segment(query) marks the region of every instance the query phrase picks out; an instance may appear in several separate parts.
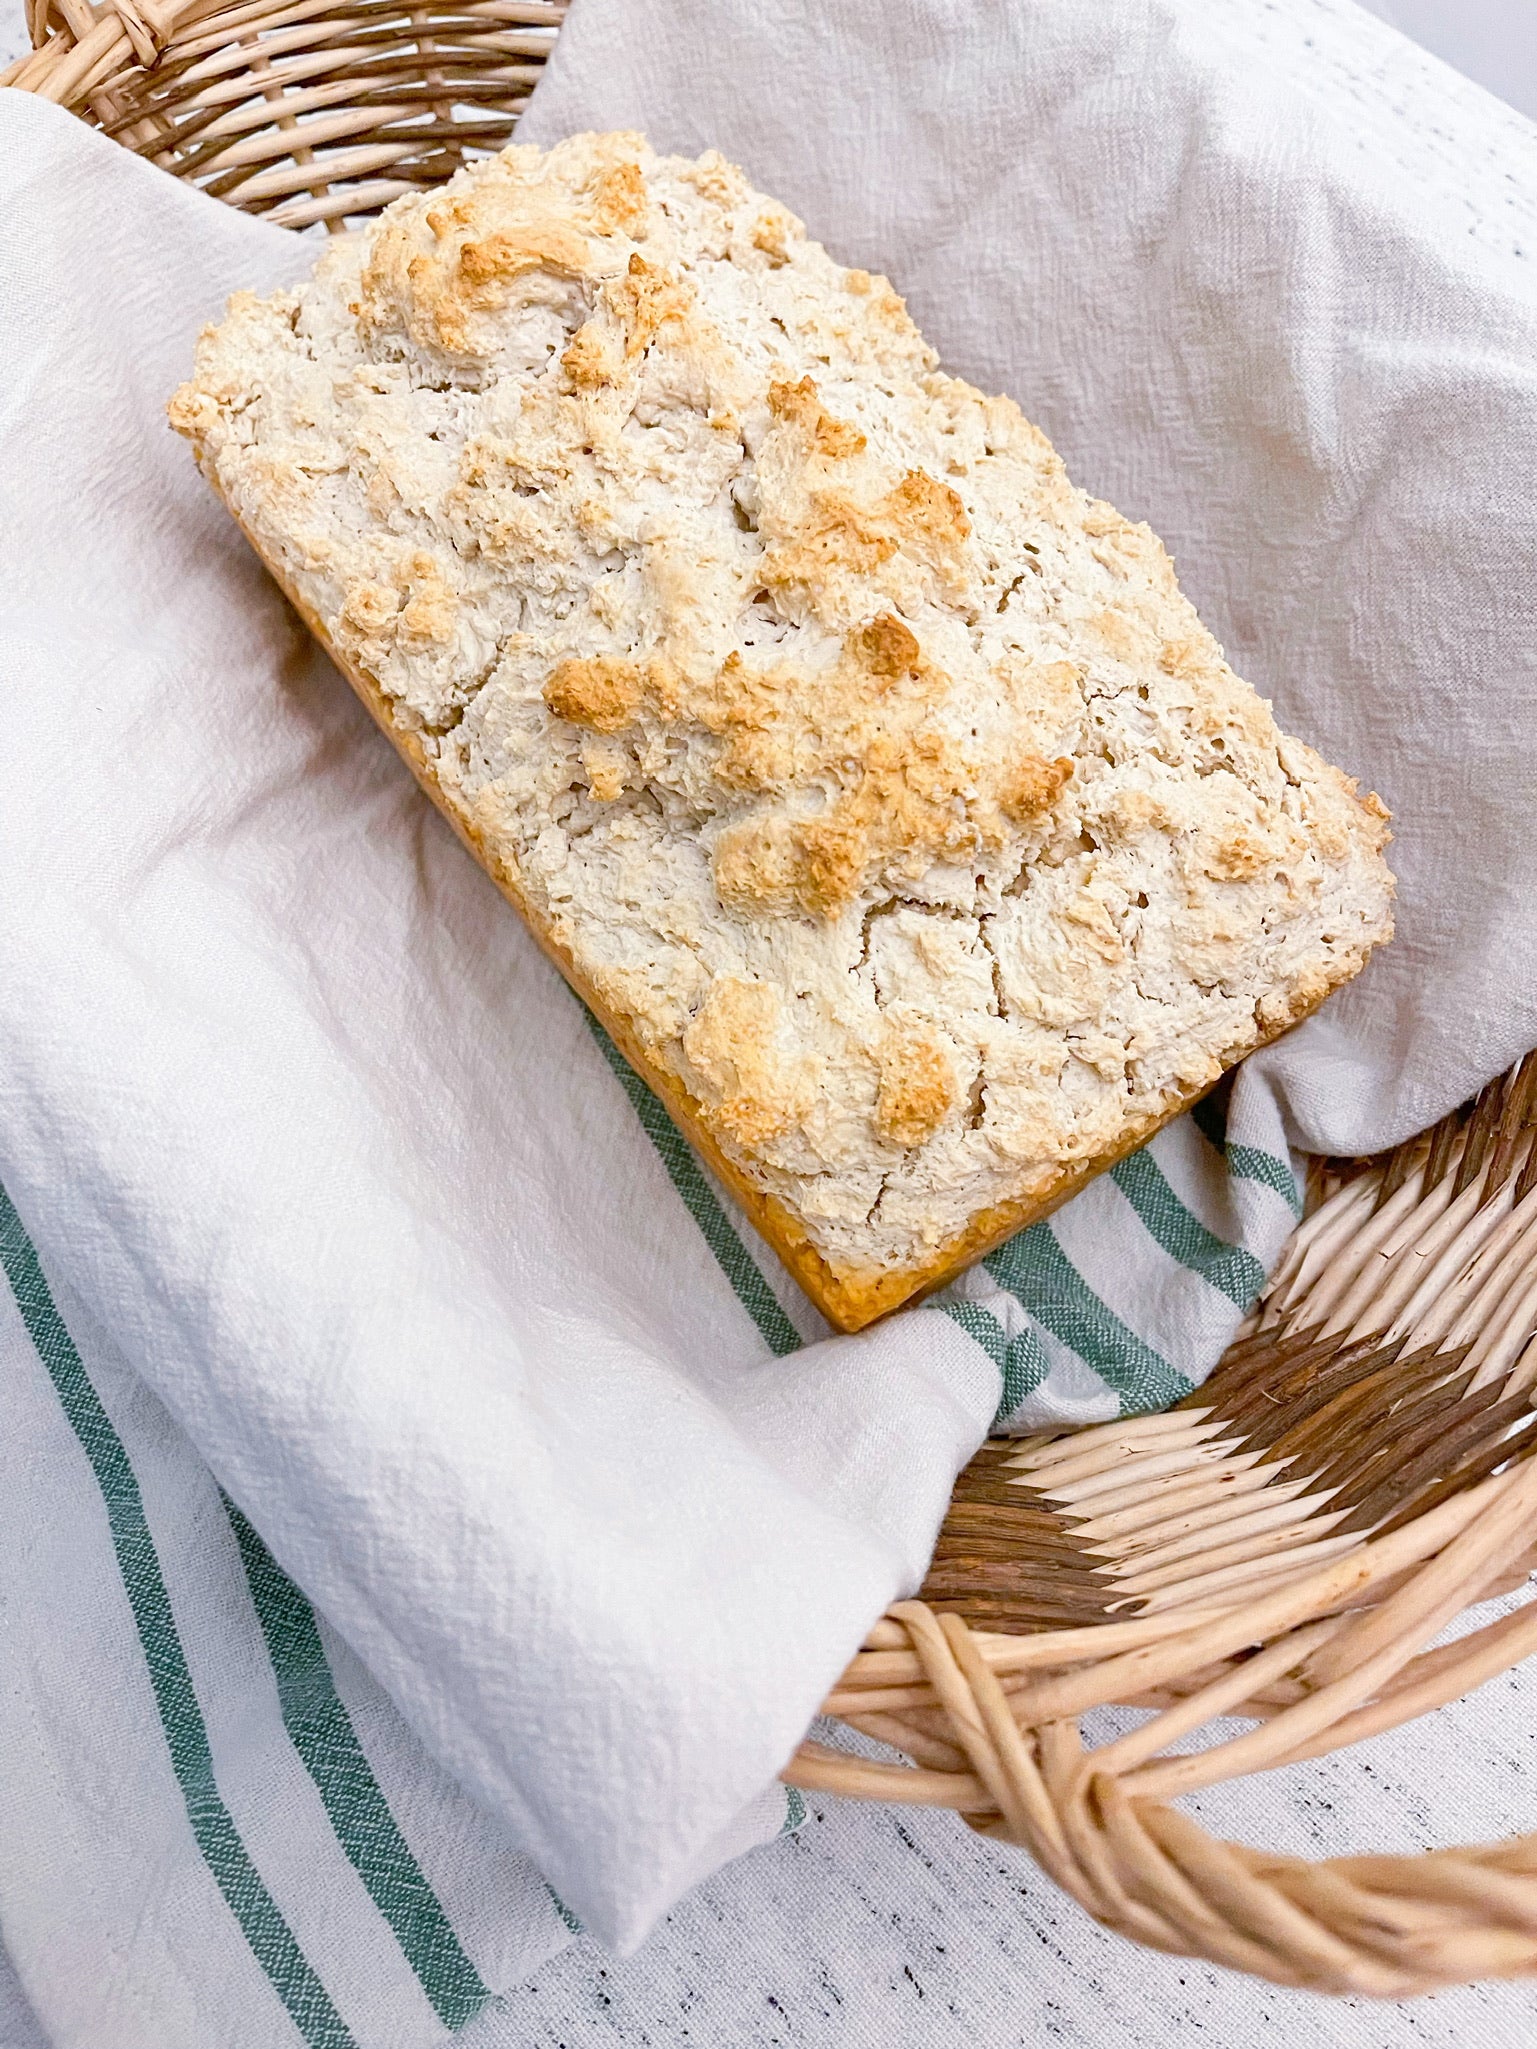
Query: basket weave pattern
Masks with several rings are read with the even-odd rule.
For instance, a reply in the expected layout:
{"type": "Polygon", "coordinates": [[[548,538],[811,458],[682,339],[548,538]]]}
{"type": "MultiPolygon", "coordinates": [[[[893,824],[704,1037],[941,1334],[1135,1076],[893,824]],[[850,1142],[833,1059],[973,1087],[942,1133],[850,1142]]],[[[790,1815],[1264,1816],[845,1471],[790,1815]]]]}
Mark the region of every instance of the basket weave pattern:
{"type": "Polygon", "coordinates": [[[1021,1844],[1100,1920],[1153,1945],[1317,1989],[1399,1996],[1473,1978],[1537,1971],[1537,1837],[1419,1857],[1353,1857],[1315,1864],[1214,1841],[1167,1800],[1236,1776],[1310,1759],[1387,1730],[1460,1696],[1537,1650],[1537,1601],[1440,1645],[1434,1642],[1467,1607],[1524,1585],[1537,1558],[1537,1131],[1537,1055],[1432,1131],[1364,1171],[1321,1176],[1325,1198],[1296,1233],[1260,1307],[1204,1388],[1170,1412],[983,1450],[960,1480],[921,1601],[897,1605],[846,1671],[826,1709],[916,1760],[916,1771],[803,1744],[788,1775],[802,1787],[958,1809],[983,1831],[1021,1844]],[[1084,1748],[1079,1718],[1110,1704],[1157,1710],[1149,1721],[1094,1751],[1084,1748]],[[1248,1719],[1247,1732],[1191,1752],[1178,1747],[1210,1722],[1248,1719]]]}
{"type": "MultiPolygon", "coordinates": [[[[899,1604],[873,1629],[825,1709],[913,1762],[876,1762],[808,1741],[785,1772],[794,1784],[860,1798],[952,1807],[985,1833],[1020,1844],[1099,1920],[1151,1945],[1316,1989],[1395,1996],[1485,1976],[1537,1973],[1537,1836],[1414,1857],[1360,1856],[1313,1863],[1214,1840],[1168,1802],[1181,1793],[1340,1749],[1441,1706],[1537,1651],[1537,1603],[1526,1603],[1445,1644],[1436,1641],[1468,1606],[1525,1585],[1537,1557],[1537,1056],[1530,1056],[1467,1107],[1383,1160],[1316,1170],[1311,1205],[1259,1309],[1199,1394],[1167,1414],[984,1449],[960,1478],[921,1599],[899,1604]],[[1085,1747],[1080,1718],[1107,1704],[1152,1710],[1150,1719],[1096,1749],[1085,1747]],[[1246,1733],[1191,1751],[1180,1747],[1213,1722],[1248,1721],[1246,1733]]],[[[505,143],[553,42],[565,0],[481,0],[409,6],[382,0],[28,0],[33,52],[0,79],[72,109],[131,149],[229,203],[285,226],[342,228],[505,143]]]]}
{"type": "Polygon", "coordinates": [[[422,186],[442,182],[470,159],[507,143],[565,13],[565,0],[466,0],[464,5],[401,6],[397,0],[244,0],[118,0],[95,8],[85,0],[28,0],[28,25],[36,49],[0,79],[76,110],[124,145],[230,203],[288,227],[343,226],[422,186]]]}

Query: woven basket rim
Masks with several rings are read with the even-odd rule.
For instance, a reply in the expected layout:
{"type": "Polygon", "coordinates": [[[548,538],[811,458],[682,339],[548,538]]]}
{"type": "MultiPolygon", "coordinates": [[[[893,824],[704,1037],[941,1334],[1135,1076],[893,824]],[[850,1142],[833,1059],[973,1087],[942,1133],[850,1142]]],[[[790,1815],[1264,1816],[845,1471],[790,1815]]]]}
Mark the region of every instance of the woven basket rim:
{"type": "Polygon", "coordinates": [[[0,82],[69,108],[126,146],[217,197],[286,227],[341,227],[376,213],[393,199],[444,180],[465,164],[506,144],[553,43],[568,0],[349,0],[103,0],[26,0],[33,51],[0,74],[0,82]]]}
{"type": "MultiPolygon", "coordinates": [[[[961,1476],[922,1598],[897,1604],[869,1634],[824,1709],[913,1761],[881,1763],[807,1741],[785,1771],[790,1783],[858,1798],[953,1807],[985,1833],[1020,1844],[1100,1921],[1154,1946],[1320,1990],[1399,1996],[1480,1977],[1537,1973],[1537,1836],[1413,1857],[1341,1857],[1315,1864],[1215,1841],[1169,1802],[1184,1790],[1326,1753],[1431,1711],[1537,1651],[1537,1600],[1442,1646],[1435,1639],[1461,1610],[1526,1582],[1537,1557],[1537,1412],[1537,1056],[1530,1056],[1429,1132],[1374,1162],[1316,1163],[1313,1202],[1256,1313],[1204,1388],[1167,1414],[985,1448],[961,1476]],[[1094,1750],[1083,1747],[1081,1716],[1111,1702],[1154,1709],[1151,1721],[1094,1750]],[[1189,1753],[1171,1747],[1218,1718],[1250,1721],[1247,1733],[1189,1753]]],[[[552,44],[566,0],[103,0],[27,0],[33,50],[0,79],[65,107],[172,174],[282,226],[339,228],[505,144],[552,44]]]]}
{"type": "Polygon", "coordinates": [[[923,1599],[896,1605],[843,1673],[824,1710],[914,1758],[916,1770],[803,1743],[785,1776],[800,1787],[958,1810],[983,1831],[1020,1843],[1099,1920],[1156,1946],[1314,1989],[1398,1997],[1476,1978],[1537,1972],[1537,1835],[1413,1856],[1337,1857],[1316,1864],[1214,1841],[1168,1802],[1183,1793],[1341,1750],[1453,1701],[1537,1651],[1537,1599],[1440,1643],[1462,1612],[1528,1584],[1537,1552],[1537,1053],[1429,1131],[1373,1161],[1314,1162],[1314,1200],[1254,1313],[1207,1383],[1171,1411],[986,1448],[961,1477],[923,1599]],[[1013,1536],[1035,1575],[1001,1628],[984,1626],[997,1583],[981,1599],[944,1554],[952,1524],[955,1554],[979,1572],[1013,1536]],[[1079,1732],[1084,1715],[1106,1706],[1153,1708],[1152,1720],[1090,1750],[1079,1732]],[[1201,1749],[1175,1748],[1214,1721],[1254,1724],[1201,1749]]]}

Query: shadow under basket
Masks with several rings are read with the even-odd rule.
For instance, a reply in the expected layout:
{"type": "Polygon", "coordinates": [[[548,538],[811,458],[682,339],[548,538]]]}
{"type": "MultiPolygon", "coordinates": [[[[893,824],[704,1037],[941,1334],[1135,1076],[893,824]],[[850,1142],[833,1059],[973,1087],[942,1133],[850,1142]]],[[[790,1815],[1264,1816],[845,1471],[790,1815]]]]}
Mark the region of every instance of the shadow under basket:
{"type": "MultiPolygon", "coordinates": [[[[1100,1921],[1144,1942],[1292,1985],[1389,1997],[1537,1969],[1537,1836],[1416,1856],[1356,1856],[1315,1863],[1215,1840],[1169,1802],[1182,1793],[1338,1750],[1449,1702],[1537,1651],[1537,1602],[1440,1643],[1465,1608],[1525,1585],[1537,1555],[1537,1425],[1537,1056],[1530,1056],[1461,1111],[1381,1161],[1315,1164],[1312,1203],[1258,1309],[1207,1384],[1175,1410],[1068,1434],[988,1444],[960,1477],[921,1599],[894,1606],[843,1675],[825,1711],[913,1760],[879,1763],[808,1741],[784,1773],[790,1783],[858,1798],[953,1808],[986,1835],[1020,1844],[1100,1921]],[[1098,1750],[1085,1747],[1079,1718],[1111,1703],[1155,1712],[1098,1750]],[[1252,1725],[1214,1747],[1180,1748],[1209,1722],[1252,1725]]],[[[0,80],[62,104],[168,171],[282,226],[341,228],[505,143],[552,44],[564,6],[533,0],[400,7],[391,1],[31,0],[32,52],[0,80]]]]}

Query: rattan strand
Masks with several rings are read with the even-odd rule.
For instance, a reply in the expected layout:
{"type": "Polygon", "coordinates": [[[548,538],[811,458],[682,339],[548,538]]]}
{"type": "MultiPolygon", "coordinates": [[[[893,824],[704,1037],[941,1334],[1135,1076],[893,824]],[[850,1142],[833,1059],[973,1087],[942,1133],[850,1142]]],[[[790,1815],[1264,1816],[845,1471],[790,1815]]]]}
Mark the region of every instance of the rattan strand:
{"type": "MultiPolygon", "coordinates": [[[[1537,1651],[1537,1601],[1440,1646],[1434,1641],[1464,1608],[1526,1583],[1537,1556],[1532,1390],[1537,1369],[1537,1057],[1484,1091],[1478,1102],[1378,1163],[1314,1163],[1312,1210],[1217,1374],[1181,1409],[1045,1441],[987,1446],[960,1480],[922,1597],[877,1623],[825,1708],[914,1761],[880,1762],[806,1742],[785,1773],[794,1784],[858,1798],[953,1807],[983,1832],[1019,1843],[1099,1920],[1139,1940],[1297,1986],[1395,1997],[1479,1977],[1537,1972],[1537,1836],[1414,1857],[1347,1857],[1316,1864],[1214,1840],[1167,1802],[1184,1791],[1321,1755],[1431,1711],[1537,1651]],[[1078,1718],[1109,1703],[1155,1709],[1149,1723],[1087,1750],[1078,1718]],[[1253,1727],[1210,1748],[1181,1749],[1211,1722],[1238,1718],[1253,1727]]],[[[553,41],[565,0],[478,0],[408,7],[386,0],[29,0],[33,52],[0,79],[63,105],[176,176],[282,226],[343,228],[507,141],[553,41]]]]}

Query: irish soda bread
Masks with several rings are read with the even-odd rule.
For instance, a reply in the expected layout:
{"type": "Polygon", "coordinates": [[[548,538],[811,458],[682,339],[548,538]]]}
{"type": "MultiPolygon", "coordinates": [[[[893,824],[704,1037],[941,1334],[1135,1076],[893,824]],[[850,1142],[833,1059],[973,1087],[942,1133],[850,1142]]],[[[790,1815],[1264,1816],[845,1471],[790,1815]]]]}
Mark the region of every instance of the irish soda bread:
{"type": "Polygon", "coordinates": [[[1311,1010],[1391,933],[1384,807],[1275,724],[1186,602],[1156,537],[1080,491],[1017,406],[943,374],[885,278],[842,267],[727,162],[656,157],[638,134],[509,149],[327,247],[309,281],[265,299],[237,295],[170,409],[204,469],[282,585],[535,933],[834,1323],[850,1329],[948,1276],[1140,1142],[1242,1056],[1311,1010]]]}

